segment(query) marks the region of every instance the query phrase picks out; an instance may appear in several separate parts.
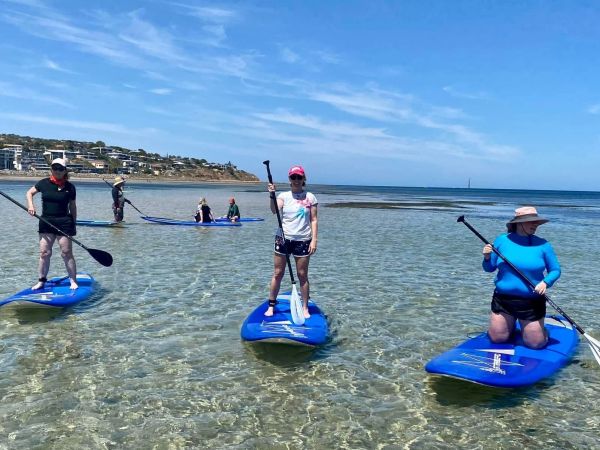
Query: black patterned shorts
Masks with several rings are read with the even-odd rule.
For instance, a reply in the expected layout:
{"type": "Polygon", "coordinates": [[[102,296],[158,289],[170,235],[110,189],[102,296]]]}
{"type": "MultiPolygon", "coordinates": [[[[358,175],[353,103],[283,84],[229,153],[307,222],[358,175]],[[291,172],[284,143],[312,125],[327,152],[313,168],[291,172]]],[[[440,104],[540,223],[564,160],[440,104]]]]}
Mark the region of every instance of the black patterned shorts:
{"type": "Polygon", "coordinates": [[[309,256],[309,248],[312,240],[302,241],[296,241],[285,239],[285,243],[282,237],[276,235],[275,239],[275,243],[274,252],[278,254],[283,255],[289,254],[298,257],[304,257],[309,256]]]}

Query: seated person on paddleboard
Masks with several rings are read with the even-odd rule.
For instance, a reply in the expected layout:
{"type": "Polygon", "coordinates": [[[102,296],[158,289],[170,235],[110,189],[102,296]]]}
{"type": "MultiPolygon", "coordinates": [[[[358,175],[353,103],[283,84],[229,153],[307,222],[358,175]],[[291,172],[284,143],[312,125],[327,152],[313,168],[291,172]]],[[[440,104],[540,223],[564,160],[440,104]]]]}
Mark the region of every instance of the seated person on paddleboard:
{"type": "Polygon", "coordinates": [[[120,222],[124,220],[124,206],[125,202],[130,203],[130,201],[124,197],[124,193],[123,190],[125,182],[125,179],[120,176],[117,176],[113,184],[112,192],[113,206],[112,206],[114,217],[115,222],[120,222]]]}
{"type": "MultiPolygon", "coordinates": [[[[68,174],[66,161],[59,157],[51,162],[51,176],[39,181],[27,191],[26,195],[28,207],[28,212],[32,215],[37,214],[32,198],[38,193],[42,194],[42,217],[69,236],[75,236],[77,212],[76,201],[76,190],[74,185],[68,181],[68,174]]],[[[44,222],[40,220],[38,228],[40,240],[39,278],[37,283],[31,288],[35,290],[42,289],[47,281],[53,244],[57,240],[70,281],[70,289],[77,289],[76,274],[76,265],[72,249],[72,241],[44,222]]]]}
{"type": "Polygon", "coordinates": [[[483,269],[488,272],[498,271],[495,280],[496,287],[492,298],[490,323],[488,333],[493,342],[501,343],[509,340],[515,328],[516,319],[520,321],[524,343],[531,348],[543,348],[547,343],[548,338],[544,325],[546,310],[545,293],[560,277],[561,271],[559,263],[552,247],[548,241],[534,235],[538,226],[549,221],[539,216],[534,207],[528,206],[516,209],[514,218],[507,223],[507,233],[500,236],[494,241],[494,247],[531,280],[535,286],[535,291],[506,263],[493,252],[491,244],[483,247],[483,269]]]}
{"type": "Polygon", "coordinates": [[[232,222],[237,222],[240,218],[240,212],[238,207],[235,201],[235,198],[231,197],[229,200],[229,206],[228,211],[225,217],[232,222]]]}
{"type": "Polygon", "coordinates": [[[202,197],[198,204],[196,213],[195,218],[196,222],[200,222],[204,223],[215,222],[210,208],[207,203],[206,198],[202,197]]]}
{"type": "MultiPolygon", "coordinates": [[[[282,279],[285,273],[286,265],[286,253],[294,256],[296,264],[296,272],[300,285],[300,290],[303,301],[303,310],[305,318],[309,318],[308,301],[310,297],[308,273],[310,256],[316,252],[318,227],[317,214],[317,199],[313,194],[304,190],[306,178],[304,169],[300,166],[292,166],[288,174],[291,190],[278,194],[276,202],[281,214],[284,238],[278,233],[275,238],[274,261],[274,271],[269,290],[269,306],[264,316],[273,316],[274,308],[282,279]]],[[[277,211],[274,202],[270,201],[271,210],[274,215],[277,211]]],[[[275,184],[268,184],[268,192],[275,192],[275,184]]]]}

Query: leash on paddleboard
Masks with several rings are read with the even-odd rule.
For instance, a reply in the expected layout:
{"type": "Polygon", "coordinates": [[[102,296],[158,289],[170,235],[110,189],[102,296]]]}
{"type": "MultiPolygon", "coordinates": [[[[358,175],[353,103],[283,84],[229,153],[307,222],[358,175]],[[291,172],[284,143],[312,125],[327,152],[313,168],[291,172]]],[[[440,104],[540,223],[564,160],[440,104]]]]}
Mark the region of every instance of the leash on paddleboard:
{"type": "MultiPolygon", "coordinates": [[[[42,217],[35,213],[32,215],[37,218],[54,229],[60,234],[66,237],[71,241],[78,245],[84,249],[97,261],[102,265],[106,267],[110,267],[113,262],[113,258],[111,254],[102,250],[94,249],[87,247],[76,239],[74,237],[70,236],[60,229],[42,217]]],[[[0,195],[1,195],[10,201],[24,210],[29,212],[27,207],[18,202],[8,195],[1,191],[0,190],[0,195]]]]}
{"type": "MultiPolygon", "coordinates": [[[[275,192],[271,192],[270,197],[275,207],[279,228],[283,241],[283,245],[285,249],[285,253],[287,264],[289,270],[292,286],[292,292],[290,302],[290,308],[292,315],[292,321],[297,325],[303,325],[305,321],[304,313],[302,307],[302,303],[299,296],[290,259],[287,246],[285,243],[285,236],[283,231],[282,220],[276,198],[275,192]]],[[[271,161],[267,160],[262,162],[266,167],[269,183],[273,185],[273,181],[269,165],[271,161]]]]}
{"type": "MultiPolygon", "coordinates": [[[[590,336],[570,317],[547,295],[545,293],[543,296],[546,301],[557,311],[587,340],[596,361],[600,364],[600,341],[590,336]]],[[[462,214],[456,221],[462,223],[468,228],[482,241],[486,244],[491,246],[494,253],[495,253],[505,262],[533,289],[536,288],[532,281],[511,262],[504,257],[497,248],[496,248],[479,233],[473,226],[468,223],[462,214]]]]}
{"type": "MultiPolygon", "coordinates": [[[[126,199],[125,199],[132,207],[144,217],[149,217],[146,215],[137,208],[130,200],[126,199]]],[[[112,185],[107,181],[103,178],[102,179],[107,185],[111,187],[112,190],[113,185],[112,185]]]]}

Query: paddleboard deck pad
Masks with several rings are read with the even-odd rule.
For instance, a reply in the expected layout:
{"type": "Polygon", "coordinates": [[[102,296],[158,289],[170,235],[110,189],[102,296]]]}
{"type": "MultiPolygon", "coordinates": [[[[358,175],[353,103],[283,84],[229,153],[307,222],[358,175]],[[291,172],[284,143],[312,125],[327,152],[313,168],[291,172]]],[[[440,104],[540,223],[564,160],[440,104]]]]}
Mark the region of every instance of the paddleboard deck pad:
{"type": "Polygon", "coordinates": [[[78,226],[83,226],[102,227],[121,226],[122,222],[107,221],[97,220],[89,220],[77,219],[76,224],[78,226]]]}
{"type": "Polygon", "coordinates": [[[507,388],[515,388],[531,385],[543,379],[552,375],[568,363],[574,353],[579,340],[578,333],[570,323],[563,316],[546,316],[545,325],[549,335],[549,340],[546,348],[535,350],[524,346],[519,325],[512,341],[501,344],[492,343],[486,332],[467,340],[456,347],[447,351],[428,362],[425,367],[426,371],[432,374],[456,378],[492,387],[507,388]]]}
{"type": "Polygon", "coordinates": [[[202,223],[204,222],[186,221],[166,218],[146,216],[142,216],[142,219],[154,223],[166,225],[192,226],[207,227],[214,227],[241,226],[241,223],[238,222],[234,223],[228,221],[224,222],[210,222],[202,223]]]}
{"type": "Polygon", "coordinates": [[[273,316],[268,317],[264,315],[268,307],[268,299],[259,305],[244,321],[241,328],[241,336],[244,341],[267,343],[279,343],[315,347],[323,344],[328,340],[329,331],[326,317],[317,305],[310,299],[308,304],[310,316],[303,325],[295,325],[292,320],[290,305],[291,291],[278,296],[273,316]]]}
{"type": "Polygon", "coordinates": [[[12,296],[0,301],[0,307],[31,308],[64,308],[72,306],[81,302],[89,298],[95,290],[95,280],[90,274],[84,273],[77,273],[76,278],[79,287],[75,290],[70,290],[70,282],[68,277],[55,277],[48,280],[45,284],[44,288],[37,290],[33,290],[30,288],[23,290],[12,296]]]}

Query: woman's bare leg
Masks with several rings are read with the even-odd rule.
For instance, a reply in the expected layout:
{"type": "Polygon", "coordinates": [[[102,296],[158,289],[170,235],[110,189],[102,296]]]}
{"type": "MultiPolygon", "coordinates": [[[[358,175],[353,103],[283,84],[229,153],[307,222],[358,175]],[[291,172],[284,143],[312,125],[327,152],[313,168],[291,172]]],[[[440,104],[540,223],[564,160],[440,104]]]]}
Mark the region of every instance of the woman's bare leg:
{"type": "Polygon", "coordinates": [[[505,313],[496,313],[492,312],[490,316],[490,320],[488,334],[492,342],[497,343],[502,343],[508,341],[515,327],[515,318],[505,313]]]}
{"type": "Polygon", "coordinates": [[[72,241],[65,236],[61,236],[57,238],[57,239],[69,278],[70,278],[70,289],[77,289],[78,287],[76,280],[76,265],[72,249],[72,241]]]}
{"type": "MultiPolygon", "coordinates": [[[[40,256],[38,266],[38,273],[39,279],[45,279],[49,271],[50,261],[52,253],[52,247],[56,238],[56,234],[46,233],[39,233],[40,241],[40,256]]],[[[39,281],[31,288],[34,290],[41,289],[44,285],[44,281],[39,281]]]]}
{"type": "MultiPolygon", "coordinates": [[[[280,254],[274,253],[274,271],[270,285],[269,294],[269,301],[275,301],[279,292],[281,281],[285,273],[286,257],[280,254]]],[[[270,305],[265,313],[265,316],[272,316],[274,312],[274,308],[270,305]]]]}
{"type": "Polygon", "coordinates": [[[308,277],[308,271],[310,256],[303,257],[295,257],[296,264],[296,268],[298,279],[300,283],[300,288],[303,301],[303,310],[305,319],[310,317],[308,306],[308,301],[310,297],[310,289],[308,277]]]}

